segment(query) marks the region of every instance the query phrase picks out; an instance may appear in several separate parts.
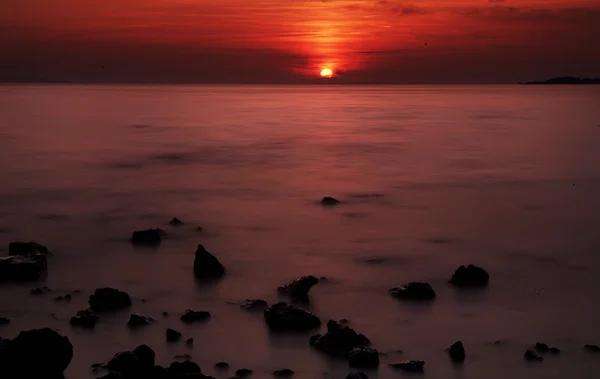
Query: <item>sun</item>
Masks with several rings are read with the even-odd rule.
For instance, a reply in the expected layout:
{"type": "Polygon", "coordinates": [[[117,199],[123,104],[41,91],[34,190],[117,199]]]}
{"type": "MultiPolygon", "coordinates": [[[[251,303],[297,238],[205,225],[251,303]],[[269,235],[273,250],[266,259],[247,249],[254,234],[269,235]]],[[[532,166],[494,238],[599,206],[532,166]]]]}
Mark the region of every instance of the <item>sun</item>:
{"type": "Polygon", "coordinates": [[[333,73],[331,69],[327,68],[323,68],[320,73],[321,77],[328,78],[332,77],[333,75],[333,73]]]}

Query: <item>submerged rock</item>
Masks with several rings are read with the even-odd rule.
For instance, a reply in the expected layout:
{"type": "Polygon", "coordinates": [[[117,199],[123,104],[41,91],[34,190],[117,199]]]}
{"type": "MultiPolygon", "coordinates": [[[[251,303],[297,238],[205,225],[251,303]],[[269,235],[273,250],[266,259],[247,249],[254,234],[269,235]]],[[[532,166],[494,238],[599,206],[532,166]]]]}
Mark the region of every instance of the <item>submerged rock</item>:
{"type": "Polygon", "coordinates": [[[32,241],[30,242],[11,242],[9,245],[9,256],[18,256],[18,255],[22,256],[39,255],[46,255],[50,253],[46,246],[40,244],[32,241]]]}
{"type": "Polygon", "coordinates": [[[410,360],[412,361],[407,361],[403,362],[390,364],[391,367],[395,369],[399,369],[407,372],[416,373],[422,373],[424,370],[424,366],[425,362],[420,360],[410,360]]]}
{"type": "Polygon", "coordinates": [[[263,311],[269,307],[268,303],[266,301],[258,299],[245,299],[240,305],[241,308],[247,311],[252,312],[259,311],[263,311]]]}
{"type": "Polygon", "coordinates": [[[39,378],[58,377],[62,376],[63,371],[68,367],[73,357],[73,347],[68,338],[61,335],[52,329],[45,328],[43,329],[36,329],[22,332],[7,345],[7,352],[10,358],[3,368],[0,368],[0,377],[5,372],[14,373],[24,378],[39,378]]]}
{"type": "Polygon", "coordinates": [[[336,205],[340,203],[340,201],[332,197],[324,197],[321,201],[320,203],[325,206],[329,206],[336,205]]]}
{"type": "Polygon", "coordinates": [[[600,353],[600,346],[597,345],[587,344],[584,346],[584,350],[588,352],[595,353],[600,353]]]}
{"type": "Polygon", "coordinates": [[[524,359],[528,361],[542,361],[543,359],[543,357],[539,356],[534,350],[528,349],[524,354],[524,359]]]}
{"type": "Polygon", "coordinates": [[[180,319],[185,323],[190,323],[201,322],[209,320],[211,318],[211,314],[209,312],[203,311],[196,311],[188,309],[181,315],[180,319]]]}
{"type": "Polygon", "coordinates": [[[6,325],[10,323],[10,319],[6,317],[0,317],[0,325],[6,325]]]}
{"type": "Polygon", "coordinates": [[[172,227],[177,227],[185,225],[185,223],[181,221],[181,220],[177,218],[173,218],[169,223],[169,225],[174,226],[172,227]]]}
{"type": "Polygon", "coordinates": [[[272,330],[285,331],[304,331],[317,328],[320,326],[321,322],[318,317],[309,312],[283,302],[279,302],[274,304],[269,308],[264,311],[264,317],[267,324],[272,330]]]}
{"type": "Polygon", "coordinates": [[[202,279],[213,279],[222,277],[226,272],[225,268],[217,258],[206,250],[201,244],[198,244],[197,249],[195,253],[194,268],[194,273],[197,278],[202,279]]]}
{"type": "Polygon", "coordinates": [[[194,342],[194,338],[188,338],[185,342],[186,345],[190,347],[193,346],[194,342]]]}
{"type": "Polygon", "coordinates": [[[534,346],[534,348],[537,352],[544,353],[550,353],[556,355],[560,354],[560,350],[559,349],[555,347],[551,347],[544,343],[537,342],[534,346]]]}
{"type": "Polygon", "coordinates": [[[38,254],[36,255],[27,255],[29,256],[18,255],[0,258],[0,282],[7,281],[17,282],[26,281],[37,281],[47,270],[47,261],[46,256],[38,254]]]}
{"type": "Polygon", "coordinates": [[[299,278],[288,284],[278,287],[278,291],[279,293],[288,295],[293,298],[298,299],[306,299],[311,288],[319,282],[318,278],[312,275],[299,278]]]}
{"type": "Polygon", "coordinates": [[[360,347],[352,349],[348,355],[349,359],[349,363],[351,367],[368,369],[371,368],[375,368],[379,366],[379,354],[377,350],[371,348],[365,347],[360,347]]]}
{"type": "Polygon", "coordinates": [[[450,280],[451,284],[457,287],[482,287],[487,285],[489,280],[489,274],[482,268],[477,266],[471,265],[465,266],[460,266],[455,272],[450,280]]]}
{"type": "Polygon", "coordinates": [[[90,329],[94,328],[97,321],[98,317],[93,311],[89,310],[79,310],[77,314],[70,319],[70,325],[77,326],[90,329]]]}
{"type": "Polygon", "coordinates": [[[227,369],[231,366],[226,362],[217,362],[214,367],[221,370],[227,369]]]}
{"type": "Polygon", "coordinates": [[[436,294],[435,292],[429,283],[419,282],[410,282],[400,287],[396,287],[389,290],[390,295],[397,298],[405,300],[432,300],[436,298],[436,294]]]}
{"type": "Polygon", "coordinates": [[[249,376],[252,375],[253,371],[249,369],[243,368],[242,369],[238,369],[235,373],[236,377],[240,378],[244,378],[249,376]]]}
{"type": "Polygon", "coordinates": [[[452,360],[456,362],[462,362],[465,360],[466,356],[465,352],[464,347],[461,341],[457,341],[448,348],[448,352],[452,360]]]}
{"type": "Polygon", "coordinates": [[[165,231],[161,229],[147,229],[149,230],[135,231],[132,233],[131,240],[132,244],[136,245],[140,245],[155,246],[160,244],[162,240],[162,237],[166,235],[165,231]]]}
{"type": "Polygon", "coordinates": [[[95,290],[94,294],[90,295],[89,302],[90,307],[93,311],[100,312],[105,312],[118,310],[130,307],[132,303],[129,295],[125,292],[112,288],[100,288],[95,290]]]}
{"type": "Polygon", "coordinates": [[[167,328],[166,331],[166,338],[168,342],[175,342],[181,339],[182,335],[181,333],[173,329],[167,328]]]}
{"type": "Polygon", "coordinates": [[[273,376],[277,377],[282,378],[292,377],[294,375],[294,371],[293,371],[289,369],[281,369],[273,372],[273,376]]]}
{"type": "Polygon", "coordinates": [[[47,293],[52,292],[50,288],[46,286],[41,287],[35,288],[30,289],[30,294],[35,295],[39,295],[47,293]]]}
{"type": "Polygon", "coordinates": [[[138,313],[134,313],[130,315],[130,319],[128,320],[127,325],[130,328],[137,328],[143,326],[148,325],[154,322],[154,319],[148,316],[143,315],[138,313]]]}
{"type": "Polygon", "coordinates": [[[319,350],[331,355],[338,356],[347,356],[352,349],[362,347],[370,346],[370,340],[363,335],[358,333],[348,326],[343,325],[331,319],[327,324],[327,333],[314,335],[310,339],[310,344],[319,350]]]}
{"type": "Polygon", "coordinates": [[[363,372],[355,372],[348,374],[346,377],[346,379],[368,379],[368,376],[363,372]]]}

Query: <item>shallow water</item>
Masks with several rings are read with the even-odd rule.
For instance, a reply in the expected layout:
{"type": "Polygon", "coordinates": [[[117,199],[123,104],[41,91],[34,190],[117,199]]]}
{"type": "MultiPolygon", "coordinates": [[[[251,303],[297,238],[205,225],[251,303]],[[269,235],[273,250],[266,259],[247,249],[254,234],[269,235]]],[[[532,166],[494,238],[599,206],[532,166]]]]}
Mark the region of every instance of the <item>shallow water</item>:
{"type": "Polygon", "coordinates": [[[76,355],[66,374],[67,379],[92,377],[89,365],[109,359],[115,353],[146,342],[156,350],[159,364],[168,364],[175,355],[187,353],[208,373],[225,378],[241,366],[255,369],[255,377],[270,377],[270,371],[285,367],[295,370],[298,378],[341,378],[351,371],[344,360],[334,360],[308,348],[308,334],[269,334],[260,315],[247,314],[232,303],[248,298],[279,299],[275,287],[304,274],[327,276],[331,281],[314,286],[308,308],[323,320],[347,318],[353,328],[369,337],[380,352],[387,352],[378,371],[368,371],[370,377],[386,379],[405,376],[388,368],[386,364],[409,359],[425,359],[426,378],[589,378],[600,372],[600,360],[582,351],[583,344],[600,342],[597,298],[600,270],[600,87],[448,86],[215,87],[2,86],[0,96],[0,254],[5,256],[10,240],[35,240],[48,246],[53,253],[45,282],[22,285],[0,285],[0,315],[12,318],[12,324],[0,327],[2,337],[14,337],[21,329],[48,326],[59,330],[72,340],[76,355]],[[88,293],[107,285],[128,291],[135,301],[132,310],[157,318],[157,324],[132,333],[125,326],[129,311],[103,317],[93,331],[72,329],[67,322],[76,311],[87,307],[88,293]],[[200,242],[229,268],[227,278],[210,286],[196,282],[192,276],[193,253],[200,242]],[[492,275],[488,290],[457,292],[445,283],[457,266],[470,263],[484,266],[492,275]],[[391,298],[386,290],[409,281],[430,281],[439,296],[431,305],[410,305],[391,298]],[[134,249],[128,241],[132,230],[161,226],[170,234],[157,250],[134,249]],[[539,340],[564,350],[560,357],[547,357],[542,364],[526,364],[522,356],[525,349],[539,340]],[[177,316],[187,308],[211,311],[213,319],[202,325],[184,326],[177,316]],[[459,338],[464,342],[468,357],[463,367],[452,366],[444,349],[459,338]],[[164,328],[173,327],[196,340],[194,348],[165,343],[164,328]],[[52,297],[74,289],[83,290],[69,303],[53,303],[52,297]],[[222,359],[233,365],[230,374],[215,374],[211,366],[222,359]],[[334,196],[344,203],[332,209],[316,204],[324,196],[334,196]],[[55,292],[44,296],[29,296],[29,288],[46,284],[55,292]],[[187,223],[176,229],[166,224],[174,216],[187,223]],[[162,319],[162,310],[173,314],[162,319]]]}

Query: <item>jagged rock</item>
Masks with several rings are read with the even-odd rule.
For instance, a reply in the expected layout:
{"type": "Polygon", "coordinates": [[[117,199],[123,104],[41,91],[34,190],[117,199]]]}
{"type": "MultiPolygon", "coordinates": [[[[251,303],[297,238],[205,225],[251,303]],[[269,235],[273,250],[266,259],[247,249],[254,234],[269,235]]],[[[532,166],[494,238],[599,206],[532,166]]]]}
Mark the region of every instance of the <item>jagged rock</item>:
{"type": "Polygon", "coordinates": [[[452,360],[456,362],[460,362],[464,361],[466,356],[465,353],[464,347],[461,341],[457,341],[448,348],[448,352],[452,360]]]}
{"type": "Polygon", "coordinates": [[[18,336],[11,341],[8,345],[7,352],[10,358],[6,363],[4,369],[8,372],[18,373],[23,378],[37,378],[60,377],[71,361],[73,356],[73,348],[68,338],[61,335],[52,329],[45,328],[25,331],[20,332],[18,336]]]}
{"type": "Polygon", "coordinates": [[[584,350],[585,350],[588,352],[595,353],[599,353],[600,351],[600,346],[597,345],[587,344],[584,346],[584,350]]]}
{"type": "Polygon", "coordinates": [[[185,342],[186,345],[190,347],[193,346],[194,342],[194,338],[188,338],[185,342]]]}
{"type": "Polygon", "coordinates": [[[34,288],[30,289],[30,294],[35,295],[39,295],[47,293],[52,292],[50,288],[46,286],[41,286],[43,287],[34,288]]]}
{"type": "Polygon", "coordinates": [[[166,236],[166,232],[161,229],[147,229],[149,230],[136,231],[132,233],[131,242],[135,245],[140,245],[155,246],[160,244],[163,236],[166,236]]]}
{"type": "Polygon", "coordinates": [[[181,221],[181,220],[177,218],[173,218],[169,223],[169,225],[174,226],[172,227],[177,227],[185,225],[185,223],[181,221]]]}
{"type": "Polygon", "coordinates": [[[175,342],[181,339],[182,335],[181,333],[173,329],[168,328],[167,330],[166,328],[166,338],[168,342],[175,342]]]}
{"type": "Polygon", "coordinates": [[[194,268],[194,273],[197,278],[202,279],[213,279],[222,277],[226,272],[225,268],[217,258],[206,250],[201,244],[198,244],[197,249],[195,253],[194,268]]]}
{"type": "Polygon", "coordinates": [[[152,368],[155,364],[155,352],[147,345],[144,344],[137,347],[133,350],[134,355],[136,356],[138,361],[141,366],[148,369],[152,368]]]}
{"type": "Polygon", "coordinates": [[[489,274],[482,268],[477,266],[471,265],[465,266],[460,266],[455,272],[450,280],[451,284],[457,287],[482,287],[487,285],[489,280],[489,274]]]}
{"type": "Polygon", "coordinates": [[[41,255],[45,255],[50,254],[49,250],[45,246],[35,242],[31,241],[32,242],[11,242],[9,245],[9,256],[19,256],[41,255]]]}
{"type": "Polygon", "coordinates": [[[240,305],[241,308],[250,312],[259,311],[263,311],[269,307],[268,303],[266,301],[258,299],[245,299],[240,305]]]}
{"type": "Polygon", "coordinates": [[[196,311],[188,309],[182,314],[183,315],[179,318],[185,323],[190,323],[201,322],[209,320],[211,317],[210,313],[205,311],[196,311]]]}
{"type": "Polygon", "coordinates": [[[320,350],[328,354],[336,356],[347,356],[352,349],[360,347],[365,347],[370,345],[370,340],[363,335],[358,333],[348,326],[340,324],[333,320],[327,322],[327,333],[314,335],[310,339],[311,345],[320,350]]]}
{"type": "Polygon", "coordinates": [[[524,354],[524,359],[530,361],[542,361],[543,359],[543,357],[539,356],[534,350],[528,349],[524,354]]]}
{"type": "Polygon", "coordinates": [[[264,311],[264,317],[267,324],[272,330],[287,331],[303,331],[317,328],[320,326],[321,322],[318,317],[309,312],[291,305],[281,302],[279,302],[274,304],[269,308],[264,311]]]}
{"type": "Polygon", "coordinates": [[[355,372],[348,374],[346,377],[346,379],[368,379],[368,376],[363,372],[355,372]]]}
{"type": "Polygon", "coordinates": [[[47,270],[47,261],[46,256],[37,254],[26,256],[18,255],[0,258],[0,282],[7,281],[17,282],[32,281],[37,281],[47,270]]]}
{"type": "Polygon", "coordinates": [[[6,317],[0,317],[0,325],[6,325],[10,323],[10,319],[6,317]]]}
{"type": "Polygon", "coordinates": [[[537,342],[534,346],[534,348],[537,352],[544,353],[550,353],[556,355],[560,354],[560,350],[559,349],[555,347],[551,347],[544,343],[537,342]]]}
{"type": "Polygon", "coordinates": [[[340,201],[332,197],[325,197],[321,200],[321,204],[326,206],[330,206],[339,204],[340,202],[340,201]]]}
{"type": "Polygon", "coordinates": [[[424,370],[424,366],[425,362],[424,361],[416,360],[410,360],[412,361],[407,361],[403,362],[390,364],[391,367],[395,369],[399,369],[407,372],[416,373],[422,373],[424,370]]]}
{"type": "Polygon", "coordinates": [[[201,373],[201,368],[195,363],[191,361],[187,360],[183,362],[174,362],[169,366],[168,371],[170,375],[177,376],[183,376],[191,374],[201,373]]]}
{"type": "Polygon", "coordinates": [[[281,378],[286,378],[291,377],[294,375],[294,371],[293,371],[289,369],[281,369],[273,372],[273,376],[281,378]]]}
{"type": "Polygon", "coordinates": [[[436,294],[435,292],[429,283],[417,282],[410,282],[400,287],[396,287],[389,290],[390,295],[397,298],[405,300],[432,300],[436,298],[436,294]]]}
{"type": "Polygon", "coordinates": [[[76,316],[73,316],[70,321],[70,325],[77,326],[90,329],[95,327],[98,317],[93,311],[89,310],[81,310],[77,312],[76,316]]]}
{"type": "Polygon", "coordinates": [[[132,303],[129,295],[125,292],[112,288],[100,288],[95,290],[94,294],[90,295],[89,302],[90,307],[93,311],[100,312],[114,311],[130,307],[132,303]]]}
{"type": "Polygon", "coordinates": [[[288,284],[278,287],[278,291],[279,293],[288,295],[293,298],[298,299],[306,299],[311,288],[319,282],[319,279],[314,276],[310,275],[299,278],[288,284]]]}
{"type": "Polygon", "coordinates": [[[130,319],[128,320],[127,325],[130,328],[135,328],[151,324],[154,320],[153,318],[138,313],[134,313],[130,315],[130,319]]]}
{"type": "Polygon", "coordinates": [[[244,378],[249,376],[252,375],[253,371],[249,369],[243,368],[242,369],[238,369],[235,373],[236,377],[240,378],[244,378]]]}
{"type": "Polygon", "coordinates": [[[230,367],[228,363],[226,362],[219,362],[215,364],[215,368],[220,370],[224,370],[229,368],[230,367]]]}
{"type": "Polygon", "coordinates": [[[375,368],[379,366],[379,354],[377,350],[371,348],[363,347],[359,347],[351,350],[348,356],[349,358],[349,363],[351,367],[368,369],[371,368],[375,368]]]}
{"type": "Polygon", "coordinates": [[[130,351],[126,351],[118,353],[107,363],[107,367],[110,371],[118,373],[128,377],[137,375],[142,369],[142,365],[135,354],[130,351]]]}

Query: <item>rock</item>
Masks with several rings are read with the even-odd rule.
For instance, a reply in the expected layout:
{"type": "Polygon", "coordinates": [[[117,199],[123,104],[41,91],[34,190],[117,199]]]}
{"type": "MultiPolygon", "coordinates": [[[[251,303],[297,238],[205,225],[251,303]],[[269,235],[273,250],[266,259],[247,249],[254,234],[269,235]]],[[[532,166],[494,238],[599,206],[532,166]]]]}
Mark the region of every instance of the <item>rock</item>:
{"type": "Polygon", "coordinates": [[[7,281],[17,282],[28,281],[37,281],[47,270],[47,258],[43,255],[34,255],[26,256],[16,255],[18,256],[0,257],[0,282],[7,281]]]}
{"type": "Polygon", "coordinates": [[[551,347],[549,351],[551,354],[558,355],[560,354],[560,349],[559,349],[555,347],[551,347]]]}
{"type": "Polygon", "coordinates": [[[20,332],[18,336],[11,341],[8,347],[8,352],[10,359],[8,372],[19,373],[20,377],[26,378],[35,378],[62,377],[62,373],[69,365],[73,357],[73,347],[68,338],[61,335],[52,329],[46,328],[24,331],[20,332]]]}
{"type": "Polygon", "coordinates": [[[111,372],[107,374],[97,378],[100,379],[125,379],[125,376],[115,372],[111,372]]]}
{"type": "Polygon", "coordinates": [[[155,364],[155,352],[147,345],[144,344],[137,347],[133,350],[134,355],[136,356],[140,366],[148,369],[152,368],[155,364]]]}
{"type": "Polygon", "coordinates": [[[142,365],[135,353],[127,350],[126,352],[117,353],[107,364],[108,369],[113,372],[119,373],[127,377],[132,377],[137,375],[142,369],[142,365]]]}
{"type": "Polygon", "coordinates": [[[72,297],[72,295],[71,294],[67,294],[64,296],[64,300],[68,302],[69,301],[71,301],[72,297]]]}
{"type": "Polygon", "coordinates": [[[477,266],[471,265],[465,266],[460,266],[455,272],[450,280],[451,284],[457,287],[482,287],[487,285],[489,280],[489,274],[482,268],[477,266]]]}
{"type": "Polygon", "coordinates": [[[165,311],[163,312],[162,313],[163,318],[164,317],[168,317],[169,315],[169,313],[165,311]]]}
{"type": "Polygon", "coordinates": [[[329,206],[336,205],[340,203],[340,201],[332,197],[325,197],[321,200],[321,204],[325,206],[329,206]]]}
{"type": "Polygon", "coordinates": [[[190,360],[192,357],[188,354],[180,354],[182,355],[177,355],[172,358],[175,360],[190,360]]]}
{"type": "Polygon", "coordinates": [[[135,328],[151,324],[154,321],[153,318],[138,313],[135,313],[131,314],[129,319],[126,325],[130,328],[135,328]]]}
{"type": "Polygon", "coordinates": [[[348,374],[346,377],[346,379],[368,379],[368,376],[363,372],[355,372],[348,374]]]}
{"type": "Polygon", "coordinates": [[[195,231],[199,232],[200,233],[201,233],[205,230],[200,226],[199,226],[195,228],[195,231]]]}
{"type": "Polygon", "coordinates": [[[193,346],[194,342],[194,338],[188,338],[185,342],[186,345],[190,347],[193,346]]]}
{"type": "Polygon", "coordinates": [[[211,317],[210,313],[205,311],[195,311],[188,309],[182,314],[183,315],[179,318],[185,323],[190,323],[201,322],[209,320],[211,317]]]}
{"type": "Polygon", "coordinates": [[[411,282],[399,287],[393,288],[389,290],[390,295],[397,298],[405,300],[432,300],[436,298],[436,294],[435,292],[429,283],[417,282],[411,282]]]}
{"type": "Polygon", "coordinates": [[[162,240],[162,237],[166,235],[166,231],[159,229],[147,229],[149,230],[136,231],[132,233],[131,241],[133,245],[138,245],[155,246],[160,244],[162,240]]]}
{"type": "Polygon", "coordinates": [[[11,242],[9,245],[9,256],[19,256],[42,255],[46,255],[50,253],[47,247],[38,243],[31,241],[33,242],[11,242]]]}
{"type": "Polygon", "coordinates": [[[345,318],[344,318],[340,320],[339,323],[345,325],[349,324],[349,320],[345,318]]]}
{"type": "Polygon", "coordinates": [[[259,311],[263,311],[269,307],[268,303],[266,301],[258,299],[245,299],[240,305],[241,308],[247,311],[252,312],[259,311]]]}
{"type": "Polygon", "coordinates": [[[327,324],[327,333],[314,335],[310,339],[310,343],[319,350],[331,355],[338,356],[347,356],[350,351],[355,348],[370,346],[370,340],[363,335],[358,333],[348,326],[343,325],[338,323],[331,319],[327,324]]]}
{"type": "Polygon", "coordinates": [[[292,282],[283,286],[278,287],[278,292],[282,294],[286,294],[295,299],[306,299],[311,288],[319,282],[319,280],[316,276],[308,275],[295,280],[292,282]]]}
{"type": "Polygon", "coordinates": [[[422,373],[424,370],[424,366],[425,362],[420,360],[410,360],[412,361],[407,361],[403,362],[390,364],[391,367],[395,369],[399,369],[407,372],[416,373],[422,373]]]}
{"type": "Polygon", "coordinates": [[[465,353],[464,347],[461,341],[457,341],[448,348],[448,352],[452,360],[456,362],[462,362],[464,361],[466,356],[465,353]]]}
{"type": "Polygon", "coordinates": [[[599,353],[600,351],[600,346],[597,345],[587,344],[584,346],[584,350],[585,350],[588,352],[595,353],[599,353]]]}
{"type": "Polygon", "coordinates": [[[89,302],[90,307],[93,311],[100,312],[114,311],[130,307],[132,303],[129,295],[125,292],[112,288],[100,288],[95,290],[94,294],[90,295],[89,302]]]}
{"type": "Polygon", "coordinates": [[[379,366],[379,354],[377,350],[365,347],[360,347],[352,349],[348,355],[349,359],[349,363],[351,367],[368,369],[375,368],[379,366]]]}
{"type": "Polygon", "coordinates": [[[293,371],[289,369],[281,369],[273,372],[273,376],[277,377],[282,378],[292,377],[294,375],[294,371],[293,371]]]}
{"type": "Polygon", "coordinates": [[[222,370],[228,369],[230,367],[228,363],[226,362],[217,362],[214,367],[217,369],[222,370]]]}
{"type": "Polygon", "coordinates": [[[524,359],[528,361],[542,361],[543,359],[544,358],[540,356],[533,350],[528,349],[524,354],[524,359]]]}
{"type": "Polygon", "coordinates": [[[177,227],[185,225],[185,223],[181,221],[181,220],[177,218],[173,218],[169,223],[169,225],[174,226],[172,227],[177,227]]]}
{"type": "Polygon", "coordinates": [[[10,323],[10,319],[6,317],[0,317],[0,325],[6,325],[10,323]]]}
{"type": "Polygon", "coordinates": [[[47,293],[52,292],[50,288],[46,286],[44,286],[42,287],[30,289],[30,294],[35,295],[39,295],[47,293]]]}
{"type": "Polygon", "coordinates": [[[560,354],[560,350],[559,349],[555,347],[551,347],[544,343],[537,342],[534,346],[534,350],[540,353],[550,353],[556,355],[560,354]]]}
{"type": "Polygon", "coordinates": [[[189,375],[190,374],[201,373],[200,367],[195,363],[191,361],[187,360],[183,362],[174,362],[169,366],[168,371],[171,376],[176,376],[176,377],[189,375]]]}
{"type": "Polygon", "coordinates": [[[317,328],[320,326],[321,322],[318,317],[309,312],[291,305],[281,302],[279,302],[274,304],[269,308],[264,311],[264,317],[266,322],[270,329],[281,331],[304,331],[317,328]]]}
{"type": "Polygon", "coordinates": [[[89,310],[82,310],[77,312],[77,315],[72,317],[70,321],[70,325],[77,326],[90,329],[94,328],[97,321],[98,317],[93,311],[89,310]]]}
{"type": "Polygon", "coordinates": [[[168,342],[175,342],[181,339],[182,334],[179,332],[173,329],[167,328],[166,331],[166,338],[168,342]]]}
{"type": "Polygon", "coordinates": [[[207,251],[205,249],[203,245],[199,244],[195,253],[194,268],[194,273],[197,278],[202,279],[213,279],[222,277],[226,272],[225,267],[220,263],[218,259],[207,251]]]}
{"type": "Polygon", "coordinates": [[[244,378],[249,376],[252,375],[253,371],[249,369],[243,368],[242,369],[238,369],[235,373],[235,376],[239,378],[244,378]]]}

